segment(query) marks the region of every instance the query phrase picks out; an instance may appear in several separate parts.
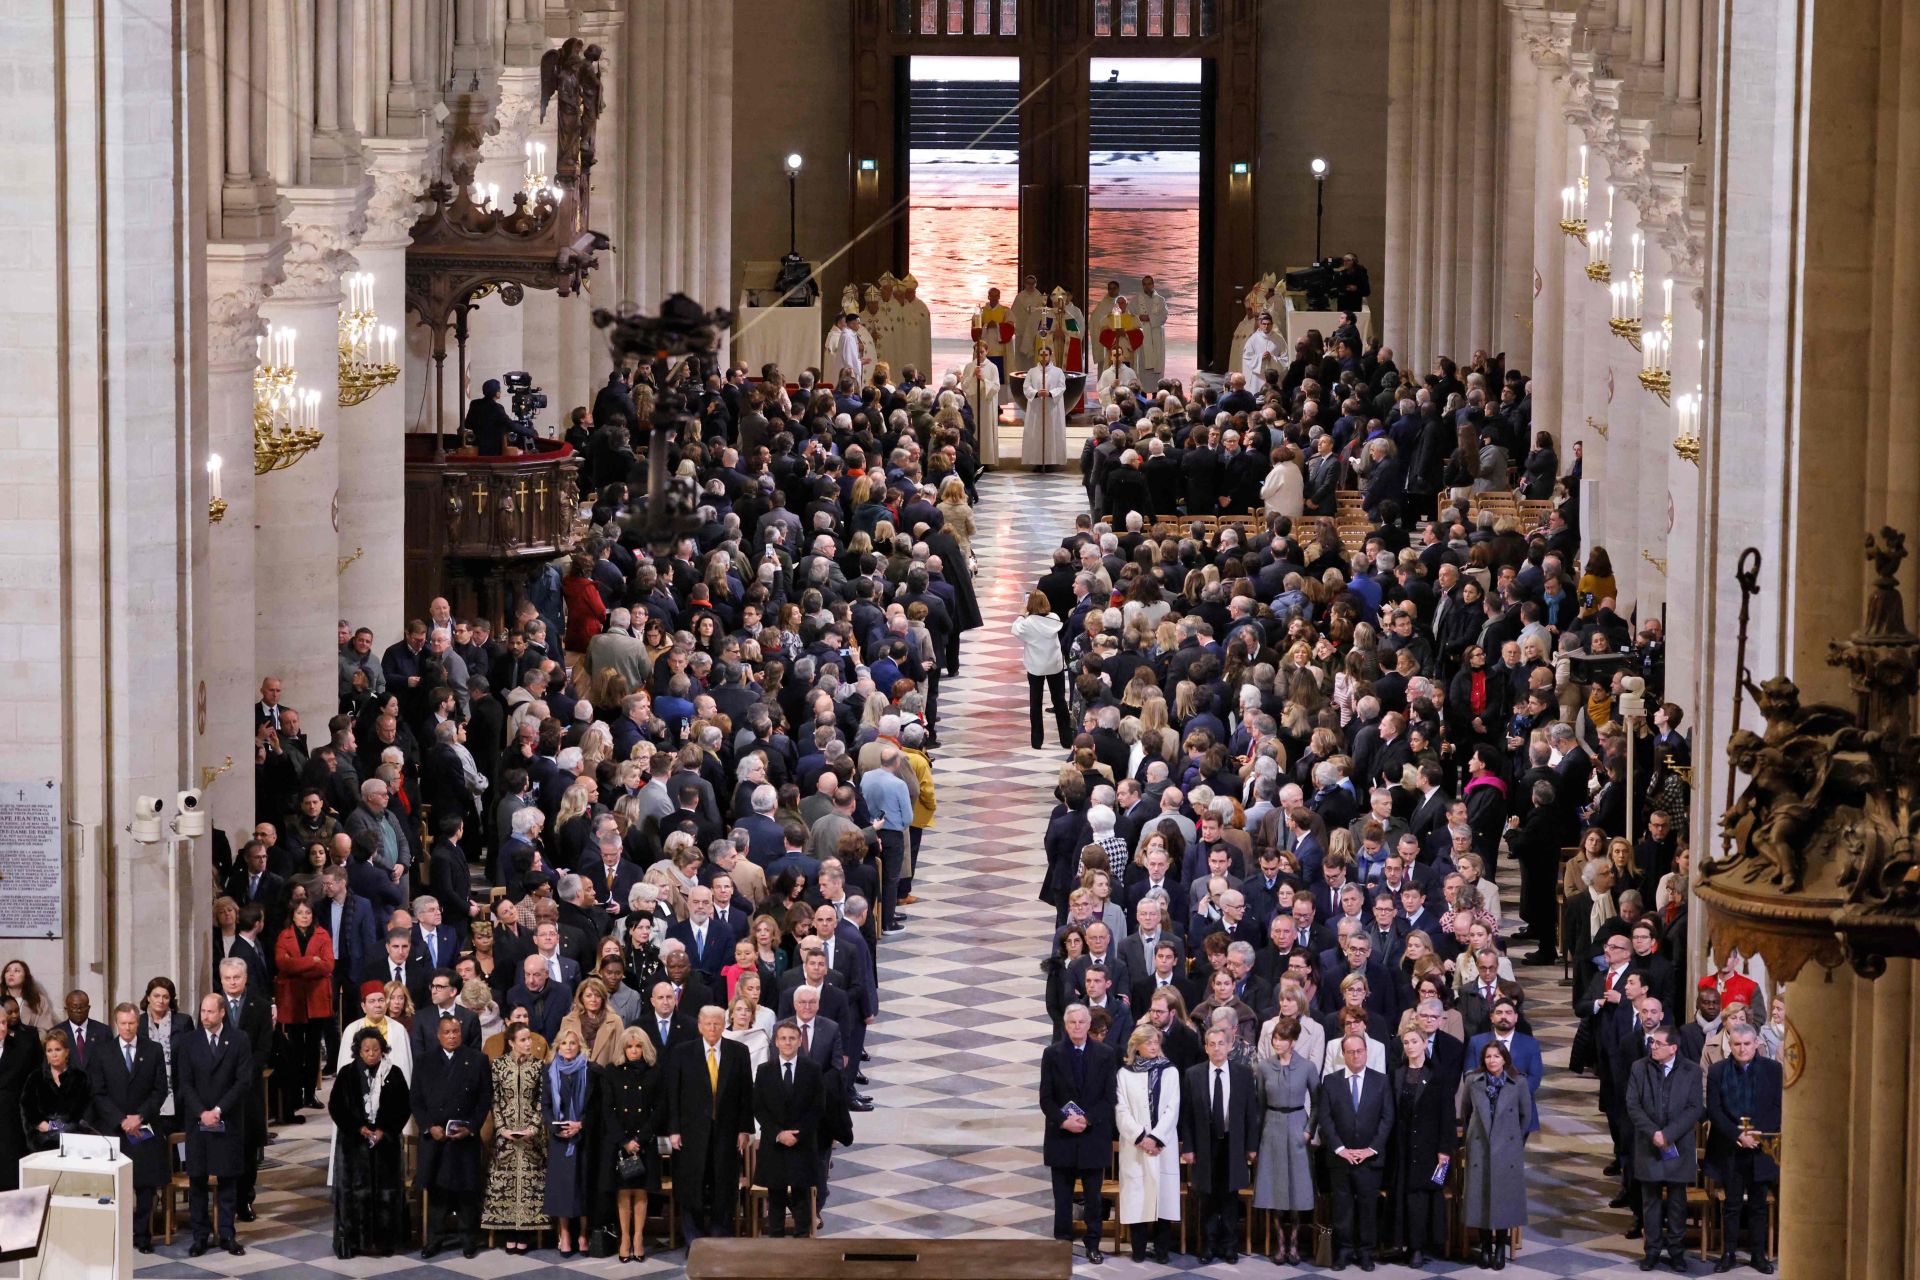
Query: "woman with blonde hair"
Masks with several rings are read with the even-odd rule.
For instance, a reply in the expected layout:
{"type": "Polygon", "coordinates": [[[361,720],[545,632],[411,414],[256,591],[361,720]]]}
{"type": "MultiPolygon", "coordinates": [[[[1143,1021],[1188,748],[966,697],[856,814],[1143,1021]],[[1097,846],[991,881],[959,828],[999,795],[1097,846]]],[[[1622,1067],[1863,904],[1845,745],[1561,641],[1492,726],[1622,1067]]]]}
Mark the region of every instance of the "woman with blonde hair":
{"type": "Polygon", "coordinates": [[[583,773],[591,776],[600,764],[612,757],[614,747],[611,733],[605,722],[595,720],[583,731],[578,747],[581,752],[583,773]]]}
{"type": "Polygon", "coordinates": [[[1133,1261],[1167,1263],[1181,1204],[1180,1185],[1179,1118],[1182,1076],[1164,1054],[1162,1033],[1155,1024],[1143,1020],[1128,1037],[1124,1064],[1118,1076],[1115,1115],[1119,1138],[1119,1222],[1128,1227],[1133,1261]]]}
{"type": "Polygon", "coordinates": [[[736,997],[728,1007],[723,1037],[743,1045],[749,1053],[751,1073],[757,1074],[759,1069],[767,1060],[770,1047],[770,1035],[767,1029],[759,1024],[756,1006],[743,997],[736,997]]]}
{"type": "Polygon", "coordinates": [[[619,1259],[622,1263],[645,1259],[643,1235],[649,1193],[660,1188],[660,1164],[656,1143],[664,1112],[664,1081],[656,1070],[657,1056],[651,1040],[640,1027],[628,1027],[620,1033],[619,1059],[602,1073],[603,1131],[609,1137],[610,1181],[615,1189],[619,1229],[619,1259]]]}
{"type": "Polygon", "coordinates": [[[562,1019],[559,1035],[564,1036],[570,1028],[580,1036],[584,1051],[593,1063],[600,1066],[610,1065],[618,1060],[618,1041],[624,1026],[621,1018],[611,1007],[608,989],[598,976],[587,976],[575,986],[571,1010],[562,1019]]]}
{"type": "Polygon", "coordinates": [[[581,1032],[563,1022],[553,1044],[554,1056],[541,1075],[542,1110],[548,1123],[547,1162],[542,1210],[557,1221],[557,1251],[563,1259],[585,1253],[586,1219],[595,1197],[597,1124],[603,1108],[599,1068],[589,1059],[581,1032]]]}
{"type": "Polygon", "coordinates": [[[977,529],[972,508],[967,500],[964,482],[956,475],[950,475],[940,485],[938,502],[936,508],[942,514],[945,529],[950,533],[965,555],[971,560],[973,555],[971,539],[977,529]]]}

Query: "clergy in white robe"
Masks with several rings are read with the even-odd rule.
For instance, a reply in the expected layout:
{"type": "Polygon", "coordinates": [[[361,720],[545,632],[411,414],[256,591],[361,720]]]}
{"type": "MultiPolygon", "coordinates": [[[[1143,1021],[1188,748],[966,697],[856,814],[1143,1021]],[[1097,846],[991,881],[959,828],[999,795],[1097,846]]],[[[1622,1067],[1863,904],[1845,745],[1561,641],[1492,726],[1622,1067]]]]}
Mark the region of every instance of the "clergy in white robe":
{"type": "Polygon", "coordinates": [[[1027,275],[1010,308],[1010,314],[1016,330],[1015,342],[1007,357],[1007,371],[1012,372],[1023,370],[1033,363],[1036,333],[1040,313],[1047,305],[1046,296],[1039,290],[1037,276],[1027,275]]]}
{"type": "Polygon", "coordinates": [[[862,387],[871,381],[875,373],[875,368],[882,357],[878,338],[870,328],[864,313],[858,313],[850,318],[848,328],[856,343],[858,359],[858,371],[854,374],[855,388],[862,387]]]}
{"type": "Polygon", "coordinates": [[[1098,334],[1104,326],[1107,316],[1112,313],[1120,296],[1120,289],[1118,280],[1107,280],[1105,295],[1094,306],[1089,316],[1090,332],[1098,334]]]}
{"type": "Polygon", "coordinates": [[[857,313],[849,313],[837,329],[837,347],[835,359],[839,368],[830,382],[830,387],[836,387],[840,378],[850,378],[856,388],[862,386],[871,366],[864,330],[857,313]]]}
{"type": "Polygon", "coordinates": [[[984,466],[996,465],[998,461],[998,416],[1001,384],[997,367],[988,356],[984,342],[976,341],[973,345],[973,358],[961,369],[957,388],[968,405],[973,418],[978,447],[977,451],[978,461],[984,466]]]}
{"type": "MultiPolygon", "coordinates": [[[[846,315],[836,315],[824,339],[821,364],[822,380],[821,385],[830,390],[836,386],[843,372],[847,372],[848,334],[846,315]]],[[[857,364],[858,345],[856,340],[850,348],[857,364]]]]}
{"type": "Polygon", "coordinates": [[[1263,308],[1257,287],[1250,288],[1244,300],[1245,314],[1236,326],[1232,339],[1230,368],[1242,368],[1246,342],[1256,330],[1258,320],[1263,308]]]}
{"type": "Polygon", "coordinates": [[[1121,347],[1114,347],[1108,353],[1108,364],[1099,377],[1096,388],[1097,400],[1103,406],[1119,403],[1119,393],[1130,387],[1137,377],[1135,370],[1125,362],[1125,356],[1121,347]]]}
{"type": "Polygon", "coordinates": [[[863,292],[863,307],[861,313],[861,331],[864,335],[863,348],[869,356],[865,364],[867,376],[871,378],[874,364],[880,361],[890,361],[889,350],[889,334],[886,328],[886,321],[882,312],[880,291],[876,285],[867,285],[863,292]]]}
{"type": "Polygon", "coordinates": [[[1165,373],[1165,327],[1168,311],[1166,297],[1156,292],[1154,277],[1146,274],[1142,279],[1142,290],[1134,308],[1143,336],[1142,344],[1135,358],[1142,386],[1149,391],[1153,390],[1165,373]]]}
{"type": "Polygon", "coordinates": [[[917,297],[918,282],[910,272],[897,282],[895,298],[897,310],[894,324],[898,337],[896,344],[903,365],[911,365],[924,383],[931,381],[933,360],[930,310],[926,302],[917,297]]]}
{"type": "Polygon", "coordinates": [[[1245,343],[1242,354],[1241,370],[1246,377],[1248,388],[1257,392],[1264,382],[1264,376],[1268,367],[1277,366],[1284,372],[1286,364],[1274,335],[1272,315],[1263,311],[1259,317],[1257,327],[1245,343]]]}
{"type": "Polygon", "coordinates": [[[1053,363],[1051,347],[1043,345],[1037,354],[1037,363],[1026,372],[1025,385],[1027,400],[1022,443],[1022,462],[1029,467],[1055,467],[1065,464],[1067,457],[1065,393],[1067,384],[1064,372],[1053,363]]]}

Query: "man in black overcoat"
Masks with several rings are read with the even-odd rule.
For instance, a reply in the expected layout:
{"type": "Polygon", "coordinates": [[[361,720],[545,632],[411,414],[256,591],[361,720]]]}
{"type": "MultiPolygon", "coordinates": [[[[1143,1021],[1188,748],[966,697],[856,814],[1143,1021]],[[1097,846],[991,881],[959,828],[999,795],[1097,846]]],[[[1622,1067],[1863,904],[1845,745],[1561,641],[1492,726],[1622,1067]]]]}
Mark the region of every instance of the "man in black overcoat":
{"type": "Polygon", "coordinates": [[[1043,1051],[1039,1100],[1045,1121],[1043,1160],[1051,1172],[1054,1209],[1053,1238],[1071,1241],[1076,1185],[1080,1190],[1086,1254],[1090,1263],[1101,1263],[1102,1204],[1101,1187],[1115,1137],[1118,1058],[1111,1048],[1090,1037],[1091,1016],[1085,1004],[1072,1004],[1062,1016],[1066,1036],[1043,1051]]]}
{"type": "Polygon", "coordinates": [[[744,1045],[723,1038],[725,1014],[717,1005],[700,1009],[697,1019],[698,1038],[686,1040],[669,1053],[665,1063],[667,1132],[673,1151],[675,1194],[685,1236],[690,1241],[706,1235],[731,1236],[742,1160],[754,1126],[753,1085],[749,1052],[744,1045]]]}
{"type": "Polygon", "coordinates": [[[18,1189],[18,1160],[28,1152],[22,1120],[21,1096],[27,1080],[37,1072],[42,1062],[41,1046],[35,1031],[19,1022],[17,1002],[13,996],[0,995],[0,1191],[18,1189]]]}
{"type": "Polygon", "coordinates": [[[1182,1075],[1183,1092],[1180,1113],[1181,1162],[1191,1166],[1191,1186],[1199,1201],[1202,1220],[1196,1260],[1202,1267],[1217,1259],[1233,1264],[1239,1260],[1239,1192],[1250,1185],[1249,1164],[1259,1153],[1260,1111],[1255,1105],[1253,1075],[1246,1065],[1229,1061],[1233,1033],[1222,1027],[1209,1027],[1204,1041],[1207,1060],[1189,1067],[1182,1075]]]}
{"type": "Polygon", "coordinates": [[[1759,1033],[1749,1024],[1739,1023],[1728,1027],[1730,1058],[1714,1063],[1707,1073],[1707,1116],[1710,1124],[1706,1155],[1706,1170],[1725,1190],[1723,1251],[1716,1270],[1723,1272],[1733,1269],[1744,1226],[1751,1265],[1763,1274],[1772,1274],[1775,1265],[1767,1258],[1769,1189],[1777,1192],[1779,1169],[1776,1158],[1761,1148],[1758,1133],[1780,1133],[1784,1082],[1782,1065],[1759,1055],[1759,1033]]]}
{"type": "Polygon", "coordinates": [[[774,1029],[774,1053],[761,1067],[754,1083],[753,1103],[762,1138],[756,1169],[758,1180],[767,1187],[768,1236],[785,1236],[789,1203],[793,1209],[796,1236],[810,1236],[813,1216],[808,1193],[815,1185],[818,1169],[818,1139],[825,1103],[820,1067],[803,1053],[801,1031],[793,1022],[783,1022],[774,1029]]]}
{"type": "Polygon", "coordinates": [[[245,1116],[253,1078],[253,1052],[245,1033],[227,1024],[228,1001],[221,994],[209,992],[200,999],[198,1030],[174,1045],[177,1109],[185,1135],[186,1172],[189,1178],[189,1208],[193,1241],[188,1256],[200,1257],[212,1248],[213,1224],[209,1219],[208,1178],[218,1178],[220,1247],[237,1256],[245,1252],[234,1236],[240,1181],[250,1167],[245,1116]]]}
{"type": "MultiPolygon", "coordinates": [[[[253,1221],[256,1178],[268,1138],[265,1098],[266,1070],[270,1063],[273,1049],[274,1024],[270,989],[263,989],[254,982],[251,967],[231,956],[220,963],[218,974],[227,1025],[243,1035],[251,1055],[251,1076],[244,1111],[244,1122],[247,1163],[237,1180],[237,1213],[240,1221],[253,1221]]],[[[236,1112],[236,1128],[243,1117],[236,1112]]]]}
{"type": "Polygon", "coordinates": [[[429,1220],[421,1257],[426,1260],[450,1245],[448,1214],[457,1216],[464,1256],[472,1258],[478,1251],[481,1203],[486,1184],[485,1153],[479,1132],[491,1109],[493,1095],[490,1063],[478,1050],[465,1046],[458,1020],[443,1020],[438,1024],[438,1046],[415,1062],[410,1101],[419,1137],[415,1189],[429,1192],[429,1220]]]}
{"type": "Polygon", "coordinates": [[[167,1064],[161,1046],[138,1035],[140,1015],[134,1004],[124,1003],[114,1009],[114,1039],[96,1045],[87,1066],[92,1095],[89,1122],[98,1133],[118,1135],[121,1152],[131,1161],[134,1190],[133,1241],[138,1253],[152,1253],[151,1214],[154,1191],[169,1179],[166,1139],[156,1127],[169,1091],[167,1064]]]}

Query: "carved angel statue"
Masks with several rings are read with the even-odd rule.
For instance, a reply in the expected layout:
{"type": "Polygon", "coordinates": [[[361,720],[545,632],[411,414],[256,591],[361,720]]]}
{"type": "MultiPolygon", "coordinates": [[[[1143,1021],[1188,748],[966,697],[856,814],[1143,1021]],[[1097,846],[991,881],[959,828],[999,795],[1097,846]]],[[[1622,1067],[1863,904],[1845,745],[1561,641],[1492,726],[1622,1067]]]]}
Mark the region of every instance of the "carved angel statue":
{"type": "Polygon", "coordinates": [[[581,73],[581,95],[580,172],[584,177],[596,162],[597,123],[605,104],[601,46],[592,43],[584,50],[584,63],[581,73]]]}
{"type": "MultiPolygon", "coordinates": [[[[549,105],[557,94],[559,100],[555,177],[570,184],[578,178],[582,165],[584,104],[589,67],[584,52],[584,41],[570,36],[559,48],[548,50],[542,57],[540,67],[541,121],[545,122],[549,105]]],[[[596,75],[593,90],[597,97],[598,84],[596,75]]]]}

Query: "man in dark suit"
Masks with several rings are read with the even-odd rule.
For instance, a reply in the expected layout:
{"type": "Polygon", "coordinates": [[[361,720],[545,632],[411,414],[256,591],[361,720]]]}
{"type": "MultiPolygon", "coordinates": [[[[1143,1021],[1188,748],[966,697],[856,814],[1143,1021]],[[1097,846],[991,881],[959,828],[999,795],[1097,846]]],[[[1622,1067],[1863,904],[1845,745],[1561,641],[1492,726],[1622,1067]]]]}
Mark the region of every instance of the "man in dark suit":
{"type": "Polygon", "coordinates": [[[547,966],[538,954],[526,956],[521,965],[521,981],[508,991],[503,1007],[507,1010],[523,1006],[528,1012],[530,1026],[550,1044],[555,1038],[570,1006],[570,996],[565,988],[551,980],[547,966]]]}
{"type": "Polygon", "coordinates": [[[384,983],[398,981],[405,985],[416,1006],[427,1003],[427,983],[431,970],[424,958],[413,952],[411,930],[393,929],[386,932],[383,952],[365,962],[358,977],[359,982],[374,980],[384,983]]]}
{"type": "Polygon", "coordinates": [[[791,1019],[800,1029],[802,1036],[802,1053],[834,1078],[838,1077],[844,1094],[850,1098],[853,1093],[853,1072],[845,1068],[856,1064],[849,1061],[843,1030],[838,1023],[820,1012],[819,994],[815,989],[803,987],[794,991],[791,1019]]]}
{"type": "Polygon", "coordinates": [[[712,890],[704,884],[687,891],[687,917],[669,926],[666,937],[683,943],[693,968],[703,973],[717,976],[725,965],[732,963],[733,937],[730,928],[724,923],[714,918],[712,890]]]}
{"type": "Polygon", "coordinates": [[[1342,1039],[1341,1052],[1345,1068],[1324,1078],[1319,1126],[1330,1170],[1330,1189],[1333,1197],[1334,1267],[1356,1260],[1363,1270],[1372,1271],[1378,1240],[1377,1212],[1388,1136],[1392,1133],[1395,1107],[1385,1074],[1367,1069],[1367,1037],[1351,1034],[1342,1039]]]}
{"type": "Polygon", "coordinates": [[[432,895],[422,895],[414,900],[412,908],[414,919],[409,941],[409,960],[416,956],[429,973],[437,969],[450,969],[458,957],[459,941],[456,931],[444,923],[444,906],[432,895]]]}
{"type": "Polygon", "coordinates": [[[240,863],[226,882],[225,893],[241,907],[257,903],[268,915],[268,934],[276,933],[273,925],[286,891],[286,881],[268,869],[269,850],[263,841],[249,840],[241,849],[240,863]]]}
{"type": "Polygon", "coordinates": [[[189,1207],[193,1242],[188,1251],[191,1257],[201,1257],[212,1248],[213,1225],[209,1215],[209,1177],[218,1179],[220,1247],[237,1257],[245,1252],[234,1236],[240,1180],[250,1173],[245,1113],[252,1088],[254,1055],[245,1033],[227,1025],[228,1000],[219,993],[208,992],[200,1001],[198,1031],[185,1037],[185,1044],[174,1045],[177,1107],[185,1135],[186,1169],[189,1179],[189,1207]]]}
{"type": "Polygon", "coordinates": [[[707,1006],[697,1014],[697,1038],[686,1040],[669,1054],[664,1066],[665,1094],[663,1126],[674,1152],[675,1193],[685,1237],[690,1241],[709,1235],[733,1235],[733,1206],[737,1199],[740,1168],[754,1124],[750,1058],[746,1046],[723,1038],[725,1014],[718,1006],[707,1006]]]}
{"type": "Polygon", "coordinates": [[[114,1036],[95,1045],[87,1070],[92,1093],[88,1122],[101,1134],[118,1135],[121,1152],[131,1161],[134,1190],[133,1238],[136,1252],[152,1253],[151,1214],[154,1191],[168,1181],[167,1145],[154,1129],[170,1089],[165,1055],[159,1045],[138,1036],[140,1013],[134,1005],[125,1002],[114,1009],[114,1036]]]}
{"type": "Polygon", "coordinates": [[[1170,927],[1186,921],[1190,913],[1186,888],[1170,870],[1166,853],[1156,847],[1145,858],[1146,876],[1127,887],[1125,909],[1130,922],[1137,921],[1138,905],[1147,894],[1158,891],[1168,896],[1169,904],[1162,914],[1162,923],[1170,927]]]}
{"type": "Polygon", "coordinates": [[[1080,1190],[1086,1257],[1093,1264],[1105,1262],[1101,1247],[1102,1217],[1101,1186],[1115,1134],[1118,1058],[1111,1049],[1089,1037],[1091,1018],[1084,1005],[1071,1005],[1062,1017],[1066,1037],[1043,1050],[1039,1099],[1044,1120],[1043,1161],[1051,1172],[1054,1211],[1053,1238],[1072,1240],[1076,1186],[1080,1190]]]}
{"type": "Polygon", "coordinates": [[[1651,1272],[1664,1252],[1675,1271],[1685,1271],[1684,1242],[1687,1191],[1697,1174],[1696,1126],[1705,1113],[1704,1088],[1699,1065],[1679,1058],[1675,1033],[1665,1026],[1650,1031],[1647,1056],[1634,1063],[1626,1088],[1626,1108],[1632,1127],[1632,1162],[1640,1189],[1644,1252],[1639,1269],[1651,1272]]]}
{"type": "Polygon", "coordinates": [[[246,1156],[246,1170],[237,1177],[237,1211],[240,1221],[255,1221],[253,1205],[256,1175],[268,1137],[266,1118],[266,1070],[272,1059],[274,1022],[271,995],[250,985],[248,970],[242,961],[230,958],[220,964],[218,972],[226,1025],[240,1035],[250,1054],[251,1063],[244,1112],[235,1111],[233,1129],[238,1130],[243,1119],[246,1156]]]}
{"type": "Polygon", "coordinates": [[[654,1044],[657,1061],[664,1061],[665,1055],[695,1033],[694,1020],[678,1009],[678,998],[672,984],[663,978],[654,982],[648,996],[648,1010],[639,1021],[641,1028],[654,1044]]]}
{"type": "MultiPolygon", "coordinates": [[[[1496,1000],[1491,1013],[1491,1028],[1487,1031],[1470,1037],[1467,1045],[1466,1058],[1467,1063],[1478,1063],[1486,1044],[1497,1040],[1507,1049],[1515,1071],[1527,1078],[1530,1091],[1536,1098],[1544,1076],[1544,1059],[1539,1041],[1532,1035],[1518,1029],[1519,1007],[1516,1000],[1503,996],[1496,1000]]],[[[1530,1133],[1539,1131],[1538,1105],[1528,1128],[1530,1133]]]]}
{"type": "Polygon", "coordinates": [[[451,1019],[460,1026],[462,1033],[461,1044],[480,1049],[483,1041],[478,1015],[457,1002],[459,979],[452,969],[443,967],[434,971],[429,982],[430,1004],[416,1011],[410,1036],[413,1061],[418,1063],[431,1052],[437,1052],[439,1022],[451,1019]]]}
{"type": "MultiPolygon", "coordinates": [[[[420,1138],[414,1188],[429,1192],[429,1218],[420,1257],[428,1260],[451,1245],[448,1215],[456,1217],[465,1258],[478,1254],[481,1200],[486,1183],[485,1152],[479,1135],[493,1103],[491,1065],[479,1051],[463,1044],[458,1022],[444,1020],[437,1026],[438,1044],[433,1051],[415,1061],[410,1103],[420,1138]]],[[[521,1034],[517,1027],[508,1027],[509,1036],[521,1034]]]]}
{"type": "Polygon", "coordinates": [[[756,1179],[767,1187],[767,1235],[775,1237],[785,1236],[789,1204],[793,1209],[796,1236],[811,1236],[813,1213],[809,1194],[816,1183],[818,1134],[825,1105],[821,1068],[803,1052],[801,1030],[791,1022],[783,1022],[774,1029],[774,1053],[761,1067],[753,1088],[753,1109],[762,1137],[756,1169],[756,1179]]]}
{"type": "Polygon", "coordinates": [[[90,997],[83,991],[76,989],[67,994],[64,1001],[65,1021],[57,1025],[66,1032],[72,1042],[74,1065],[84,1072],[89,1069],[93,1049],[109,1040],[111,1034],[105,1024],[90,1017],[90,997]]]}
{"type": "Polygon", "coordinates": [[[1203,1267],[1218,1258],[1230,1264],[1239,1261],[1239,1192],[1250,1184],[1249,1161],[1258,1155],[1260,1111],[1255,1104],[1253,1075],[1245,1065],[1228,1060],[1233,1035],[1227,1028],[1209,1027],[1204,1042],[1207,1059],[1183,1072],[1180,1117],[1181,1163],[1191,1165],[1191,1185],[1198,1198],[1202,1217],[1196,1262],[1203,1267]]]}
{"type": "Polygon", "coordinates": [[[473,898],[471,868],[462,844],[470,824],[454,818],[437,820],[435,824],[439,834],[428,855],[428,892],[438,904],[443,914],[445,924],[455,935],[456,952],[467,947],[478,907],[473,898]]]}
{"type": "Polygon", "coordinates": [[[1758,1133],[1779,1133],[1782,1121],[1783,1070],[1779,1063],[1760,1056],[1758,1031],[1746,1023],[1736,1023],[1728,1029],[1730,1058],[1713,1064],[1707,1075],[1707,1117],[1710,1124],[1706,1157],[1707,1172],[1725,1189],[1723,1249],[1716,1271],[1731,1271],[1744,1226],[1751,1266],[1764,1275],[1775,1270],[1766,1253],[1768,1234],[1768,1191],[1777,1189],[1779,1171],[1776,1159],[1761,1148],[1758,1133]]]}

